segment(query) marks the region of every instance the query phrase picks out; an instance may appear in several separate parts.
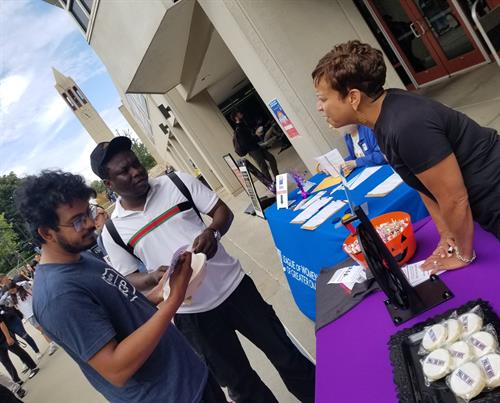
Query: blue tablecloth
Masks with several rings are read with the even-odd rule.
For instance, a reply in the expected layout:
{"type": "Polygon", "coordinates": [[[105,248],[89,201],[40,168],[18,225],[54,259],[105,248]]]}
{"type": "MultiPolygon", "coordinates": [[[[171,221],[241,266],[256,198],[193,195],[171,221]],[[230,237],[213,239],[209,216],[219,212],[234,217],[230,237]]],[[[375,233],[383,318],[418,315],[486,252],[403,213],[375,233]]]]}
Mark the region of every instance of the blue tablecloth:
{"type": "MultiPolygon", "coordinates": [[[[310,319],[315,320],[315,294],[316,280],[321,269],[334,265],[346,259],[348,255],[342,250],[342,245],[349,232],[343,226],[336,228],[332,221],[345,213],[345,207],[313,231],[301,229],[299,224],[289,223],[300,212],[285,209],[277,210],[275,203],[265,210],[265,214],[293,296],[298,307],[310,319]]],[[[403,184],[385,197],[364,198],[367,193],[393,173],[389,166],[385,165],[354,189],[351,193],[354,204],[368,203],[369,217],[372,218],[390,211],[404,211],[410,214],[413,223],[425,217],[428,213],[417,192],[403,184]]],[[[308,181],[318,184],[325,178],[325,174],[317,174],[308,181]]],[[[345,193],[341,190],[337,190],[332,196],[336,199],[345,199],[345,193]]],[[[294,190],[289,196],[289,200],[301,198],[294,190]]],[[[351,179],[362,170],[357,168],[347,179],[351,179]]],[[[334,188],[327,189],[328,193],[334,188]]]]}

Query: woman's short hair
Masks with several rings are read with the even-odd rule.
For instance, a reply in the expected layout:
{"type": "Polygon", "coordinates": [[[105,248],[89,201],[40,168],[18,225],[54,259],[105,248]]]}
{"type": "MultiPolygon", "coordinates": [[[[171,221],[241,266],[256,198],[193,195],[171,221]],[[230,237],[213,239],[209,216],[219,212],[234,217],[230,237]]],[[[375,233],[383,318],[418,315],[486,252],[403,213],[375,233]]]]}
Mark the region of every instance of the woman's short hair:
{"type": "Polygon", "coordinates": [[[93,189],[86,185],[83,177],[58,170],[53,171],[49,170],[43,170],[40,175],[27,176],[16,190],[15,195],[17,208],[20,214],[24,219],[36,243],[41,244],[45,242],[38,233],[38,229],[42,227],[47,227],[56,230],[59,224],[56,210],[59,206],[71,203],[76,200],[83,200],[88,201],[93,193],[93,189]]]}
{"type": "Polygon", "coordinates": [[[382,92],[386,77],[386,67],[384,62],[383,55],[381,51],[357,40],[353,40],[337,45],[330,51],[320,59],[316,67],[312,73],[312,77],[316,86],[322,78],[327,81],[335,91],[339,92],[343,99],[351,89],[357,89],[361,91],[371,98],[377,98],[382,92]]]}

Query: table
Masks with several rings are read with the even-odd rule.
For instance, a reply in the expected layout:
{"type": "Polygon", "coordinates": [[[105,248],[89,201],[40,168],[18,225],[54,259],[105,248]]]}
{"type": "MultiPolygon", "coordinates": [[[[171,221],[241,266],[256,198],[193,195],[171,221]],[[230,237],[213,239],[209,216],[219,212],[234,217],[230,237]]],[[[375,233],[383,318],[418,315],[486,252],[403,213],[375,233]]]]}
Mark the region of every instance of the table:
{"type": "MultiPolygon", "coordinates": [[[[471,300],[481,298],[490,302],[493,309],[500,315],[500,267],[498,261],[500,257],[500,243],[494,236],[475,225],[474,244],[478,257],[474,263],[463,269],[444,273],[440,276],[454,294],[454,298],[426,312],[414,319],[398,327],[394,326],[383,304],[385,296],[381,291],[370,295],[358,305],[337,320],[319,330],[316,334],[317,352],[316,377],[316,403],[339,402],[348,403],[361,402],[388,403],[397,401],[387,343],[391,335],[450,309],[458,307],[471,300]]],[[[433,222],[429,219],[415,232],[418,248],[413,261],[419,261],[429,256],[438,241],[438,235],[433,222]]]]}
{"type": "MultiPolygon", "coordinates": [[[[284,209],[278,210],[274,204],[264,211],[293,296],[298,307],[310,319],[315,320],[315,295],[316,279],[322,269],[336,264],[346,259],[348,255],[342,250],[342,245],[349,232],[344,227],[336,228],[331,222],[333,218],[342,216],[344,209],[342,209],[319,227],[313,231],[301,229],[299,224],[290,224],[290,221],[300,212],[284,209]]],[[[365,198],[366,193],[371,190],[394,172],[388,165],[384,165],[380,169],[354,189],[351,194],[355,204],[368,203],[369,217],[374,217],[390,211],[404,211],[410,214],[414,222],[428,215],[427,211],[416,191],[403,184],[385,197],[371,198],[365,198]]],[[[327,176],[323,174],[317,174],[309,180],[318,184],[327,176]]],[[[345,199],[345,193],[341,189],[332,195],[337,199],[345,199]]],[[[296,199],[300,197],[295,190],[289,195],[289,199],[296,199]]],[[[356,169],[347,179],[355,177],[363,169],[356,169]]]]}

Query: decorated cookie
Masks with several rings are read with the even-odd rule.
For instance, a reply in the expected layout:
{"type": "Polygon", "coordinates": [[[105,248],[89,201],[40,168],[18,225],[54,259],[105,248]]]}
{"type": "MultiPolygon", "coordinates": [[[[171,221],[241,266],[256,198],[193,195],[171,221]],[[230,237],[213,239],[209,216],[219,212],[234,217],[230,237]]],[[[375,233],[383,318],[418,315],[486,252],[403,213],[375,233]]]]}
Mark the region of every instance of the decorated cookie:
{"type": "Polygon", "coordinates": [[[471,346],[474,353],[477,358],[481,357],[489,353],[494,352],[497,346],[497,342],[495,337],[490,333],[485,331],[481,331],[473,334],[468,338],[468,342],[471,346]]]}
{"type": "Polygon", "coordinates": [[[500,354],[489,354],[480,358],[478,361],[484,372],[486,376],[486,383],[489,388],[494,388],[500,386],[500,354]]]}
{"type": "Polygon", "coordinates": [[[445,326],[441,324],[435,324],[427,330],[423,338],[422,343],[423,348],[428,351],[432,351],[442,346],[446,342],[447,336],[447,330],[445,326]]]}
{"type": "Polygon", "coordinates": [[[425,376],[431,381],[437,380],[442,378],[448,374],[451,370],[451,360],[450,353],[446,349],[440,348],[430,353],[425,359],[423,363],[423,371],[425,376]]]}
{"type": "Polygon", "coordinates": [[[460,337],[462,333],[462,323],[456,319],[450,319],[445,322],[445,325],[447,329],[447,335],[446,344],[452,343],[458,340],[460,337]]]}
{"type": "Polygon", "coordinates": [[[462,315],[457,319],[462,323],[463,331],[463,336],[468,336],[480,330],[482,327],[483,322],[481,317],[479,315],[472,313],[467,313],[462,315]]]}
{"type": "Polygon", "coordinates": [[[452,361],[452,370],[457,368],[464,363],[472,359],[474,356],[470,347],[469,344],[463,341],[459,341],[454,343],[450,346],[448,350],[450,354],[452,361]]]}
{"type": "Polygon", "coordinates": [[[478,365],[472,362],[467,362],[454,370],[450,378],[449,382],[451,390],[458,396],[464,399],[469,400],[478,395],[482,390],[486,384],[485,378],[481,370],[478,365]]]}

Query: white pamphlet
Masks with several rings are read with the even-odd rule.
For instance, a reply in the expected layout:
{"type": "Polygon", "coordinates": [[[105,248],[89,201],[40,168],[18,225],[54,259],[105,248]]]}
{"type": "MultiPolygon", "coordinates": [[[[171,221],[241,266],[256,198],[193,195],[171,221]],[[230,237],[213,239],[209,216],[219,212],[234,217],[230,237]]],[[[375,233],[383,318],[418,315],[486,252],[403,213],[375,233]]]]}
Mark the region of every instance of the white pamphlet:
{"type": "Polygon", "coordinates": [[[356,283],[361,283],[367,280],[365,269],[359,265],[355,265],[344,268],[339,269],[336,271],[328,282],[328,284],[342,284],[350,290],[353,288],[356,283]]]}
{"type": "Polygon", "coordinates": [[[321,198],[317,199],[314,203],[310,205],[299,214],[295,218],[291,220],[291,223],[296,224],[302,224],[305,222],[320,210],[320,209],[333,199],[330,197],[321,198]]]}
{"type": "Polygon", "coordinates": [[[341,201],[334,200],[322,209],[319,213],[315,215],[304,224],[301,228],[309,230],[314,230],[330,217],[342,208],[345,204],[345,202],[341,201]]]}
{"type": "Polygon", "coordinates": [[[390,176],[384,181],[378,185],[376,187],[366,194],[366,197],[383,197],[391,192],[403,183],[402,179],[396,172],[390,176]]]}
{"type": "Polygon", "coordinates": [[[315,160],[319,163],[322,170],[328,172],[328,174],[334,177],[338,177],[340,168],[345,162],[339,151],[336,149],[334,149],[325,154],[315,158],[315,160]]]}
{"type": "MultiPolygon", "coordinates": [[[[424,260],[418,262],[401,267],[402,272],[404,273],[410,285],[414,287],[426,281],[430,278],[430,271],[424,271],[421,267],[424,262],[424,260]]],[[[443,271],[436,273],[437,274],[441,274],[443,271]]]]}
{"type": "Polygon", "coordinates": [[[288,174],[284,173],[276,176],[276,193],[277,209],[288,208],[288,174]]]}
{"type": "Polygon", "coordinates": [[[374,166],[372,167],[367,167],[361,172],[353,178],[348,181],[347,185],[350,190],[354,189],[362,183],[382,167],[383,166],[374,166]]]}
{"type": "Polygon", "coordinates": [[[305,209],[316,201],[323,196],[326,192],[327,191],[321,191],[312,196],[308,198],[304,199],[300,202],[298,204],[294,209],[294,211],[299,210],[305,209]]]}

